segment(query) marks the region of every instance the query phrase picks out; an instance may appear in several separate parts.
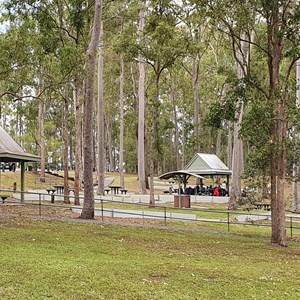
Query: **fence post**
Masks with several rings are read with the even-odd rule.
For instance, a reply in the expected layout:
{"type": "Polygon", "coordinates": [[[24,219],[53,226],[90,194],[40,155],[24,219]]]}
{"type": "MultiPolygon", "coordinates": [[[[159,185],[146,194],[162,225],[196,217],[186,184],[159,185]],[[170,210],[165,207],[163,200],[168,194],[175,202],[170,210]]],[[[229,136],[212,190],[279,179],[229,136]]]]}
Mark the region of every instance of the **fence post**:
{"type": "Polygon", "coordinates": [[[230,232],[230,213],[228,210],[227,215],[227,220],[228,228],[228,232],[230,232]]]}
{"type": "Polygon", "coordinates": [[[41,218],[41,193],[39,193],[39,215],[41,218]]]}
{"type": "Polygon", "coordinates": [[[164,224],[166,227],[167,223],[167,219],[166,212],[166,208],[164,205],[164,224]]]}
{"type": "Polygon", "coordinates": [[[290,218],[290,225],[291,239],[293,236],[293,230],[292,232],[293,227],[292,220],[292,215],[290,218]]]}

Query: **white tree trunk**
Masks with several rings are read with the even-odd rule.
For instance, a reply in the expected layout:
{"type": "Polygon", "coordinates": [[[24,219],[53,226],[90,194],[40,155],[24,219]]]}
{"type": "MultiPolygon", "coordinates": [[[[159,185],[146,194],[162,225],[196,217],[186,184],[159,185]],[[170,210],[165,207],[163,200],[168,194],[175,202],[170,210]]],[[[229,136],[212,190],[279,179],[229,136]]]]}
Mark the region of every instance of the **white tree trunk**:
{"type": "Polygon", "coordinates": [[[174,147],[176,158],[176,166],[177,170],[181,169],[180,153],[179,148],[179,135],[178,128],[179,128],[178,124],[176,107],[175,86],[173,78],[171,78],[171,101],[173,109],[173,121],[175,125],[175,129],[174,143],[174,147]]]}
{"type": "Polygon", "coordinates": [[[228,122],[227,135],[227,166],[232,166],[232,142],[233,138],[232,127],[232,123],[230,122],[228,122]]]}
{"type": "Polygon", "coordinates": [[[97,195],[104,195],[104,189],[105,167],[105,163],[106,159],[105,150],[104,126],[104,105],[103,92],[104,88],[103,81],[103,46],[104,48],[103,41],[103,23],[102,21],[100,31],[100,38],[98,64],[98,115],[97,113],[98,119],[98,166],[97,170],[98,174],[98,182],[97,195]]]}
{"type": "MultiPolygon", "coordinates": [[[[244,108],[243,98],[239,98],[236,105],[235,121],[233,125],[233,135],[232,170],[232,181],[230,193],[229,208],[234,209],[236,208],[238,199],[241,195],[241,176],[244,170],[243,148],[243,142],[240,136],[240,131],[242,123],[244,108]]],[[[250,52],[250,48],[248,51],[248,56],[245,52],[245,43],[242,41],[240,41],[239,47],[236,52],[237,66],[237,77],[239,80],[243,79],[246,74],[246,66],[249,58],[250,52]]],[[[245,33],[242,33],[241,38],[243,41],[245,38],[245,33]]]]}
{"type": "MultiPolygon", "coordinates": [[[[139,186],[139,190],[140,194],[146,194],[146,186],[145,155],[145,64],[140,55],[138,65],[139,72],[138,93],[139,110],[138,119],[138,170],[139,186]]],[[[145,18],[144,13],[145,15],[145,1],[143,0],[139,2],[141,6],[139,18],[139,31],[140,41],[142,36],[144,27],[145,18]]]]}
{"type": "Polygon", "coordinates": [[[68,86],[66,83],[65,88],[64,94],[63,115],[63,136],[64,148],[63,153],[64,153],[63,157],[64,173],[64,203],[70,204],[69,195],[69,187],[68,180],[69,174],[68,170],[69,158],[69,140],[68,119],[69,115],[68,110],[69,110],[68,99],[68,86]]]}
{"type": "Polygon", "coordinates": [[[79,84],[78,80],[75,80],[73,88],[73,97],[75,105],[75,132],[76,130],[75,137],[76,135],[75,142],[75,169],[74,190],[74,194],[75,198],[74,203],[75,205],[79,205],[80,203],[79,197],[79,193],[82,187],[82,103],[79,90],[79,84]]]}
{"type": "Polygon", "coordinates": [[[120,182],[120,184],[121,188],[124,189],[125,188],[124,175],[124,58],[122,54],[120,56],[120,95],[119,93],[120,101],[120,140],[119,161],[120,182]]]}
{"type": "MultiPolygon", "coordinates": [[[[293,211],[298,211],[299,209],[298,187],[299,175],[299,160],[297,156],[297,152],[295,153],[294,154],[293,175],[293,186],[292,184],[293,192],[293,211]]],[[[296,106],[299,110],[300,106],[300,58],[296,63],[296,106]]],[[[297,141],[299,141],[300,139],[300,134],[297,134],[297,141]]]]}
{"type": "Polygon", "coordinates": [[[40,164],[40,170],[41,168],[40,174],[41,178],[45,177],[45,156],[46,152],[45,145],[45,131],[44,127],[45,117],[45,100],[43,96],[39,101],[39,121],[38,119],[39,125],[39,137],[40,155],[41,159],[40,164]]]}
{"type": "Polygon", "coordinates": [[[220,158],[221,156],[221,144],[222,130],[220,129],[219,128],[217,134],[216,147],[216,151],[215,151],[217,156],[220,158]]]}
{"type": "Polygon", "coordinates": [[[194,105],[194,128],[195,146],[195,150],[198,154],[200,151],[200,102],[198,89],[199,67],[199,58],[197,57],[192,59],[192,83],[193,87],[194,105]]]}
{"type": "Polygon", "coordinates": [[[108,171],[111,172],[115,172],[115,167],[114,156],[112,144],[112,127],[111,120],[108,120],[105,122],[106,126],[106,135],[108,148],[109,162],[109,167],[108,171]]]}

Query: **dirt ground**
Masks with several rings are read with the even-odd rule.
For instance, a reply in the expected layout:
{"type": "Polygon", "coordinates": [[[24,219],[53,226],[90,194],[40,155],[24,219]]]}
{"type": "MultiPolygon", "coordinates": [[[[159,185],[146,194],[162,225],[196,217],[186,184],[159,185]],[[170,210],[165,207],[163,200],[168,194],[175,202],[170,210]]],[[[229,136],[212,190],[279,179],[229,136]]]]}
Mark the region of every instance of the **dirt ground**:
{"type": "Polygon", "coordinates": [[[95,216],[93,220],[85,220],[80,218],[80,214],[74,212],[69,208],[62,202],[56,201],[55,205],[48,204],[40,206],[35,202],[31,205],[26,203],[26,205],[19,203],[0,203],[0,220],[5,219],[11,217],[19,217],[38,219],[64,221],[98,222],[105,223],[129,224],[144,225],[157,225],[159,226],[165,223],[161,220],[155,220],[136,218],[113,218],[109,217],[95,216]]]}

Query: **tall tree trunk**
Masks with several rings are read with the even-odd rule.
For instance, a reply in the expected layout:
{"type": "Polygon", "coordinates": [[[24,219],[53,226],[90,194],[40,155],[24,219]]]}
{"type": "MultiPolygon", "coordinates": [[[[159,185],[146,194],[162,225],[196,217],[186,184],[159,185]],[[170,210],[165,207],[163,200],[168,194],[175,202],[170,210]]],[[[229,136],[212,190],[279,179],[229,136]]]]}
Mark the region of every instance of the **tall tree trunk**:
{"type": "MultiPolygon", "coordinates": [[[[236,104],[235,121],[233,125],[233,142],[232,173],[232,187],[230,192],[229,207],[231,209],[237,209],[237,201],[241,195],[241,176],[244,170],[243,163],[243,142],[240,136],[240,131],[242,123],[244,108],[244,99],[239,98],[236,104]]],[[[241,40],[239,46],[236,52],[237,76],[239,80],[239,84],[242,84],[241,80],[243,79],[246,74],[245,64],[247,55],[245,55],[244,42],[241,40]]],[[[243,32],[240,39],[245,40],[245,35],[243,32]]]]}
{"type": "Polygon", "coordinates": [[[84,200],[81,218],[88,219],[94,219],[94,198],[93,175],[93,130],[92,126],[93,112],[94,84],[94,78],[96,66],[96,61],[97,47],[99,42],[100,34],[101,21],[102,9],[102,0],[95,0],[95,6],[94,21],[91,39],[88,47],[87,54],[87,62],[86,81],[85,103],[84,130],[84,200]]]}
{"type": "Polygon", "coordinates": [[[279,33],[281,31],[282,21],[280,15],[280,11],[279,4],[273,4],[272,10],[270,14],[271,21],[268,24],[268,46],[269,58],[268,62],[270,86],[269,96],[272,122],[270,138],[271,177],[271,211],[272,233],[271,241],[282,246],[286,246],[286,229],[285,220],[284,197],[284,187],[286,164],[286,137],[287,125],[286,112],[287,94],[282,97],[280,82],[280,64],[283,46],[282,37],[279,33]]]}
{"type": "Polygon", "coordinates": [[[120,183],[121,188],[123,189],[125,188],[124,177],[124,58],[122,54],[121,53],[120,60],[120,76],[119,80],[120,84],[120,131],[120,142],[119,161],[120,183]]]}
{"type": "Polygon", "coordinates": [[[221,141],[222,133],[221,129],[218,129],[217,134],[216,146],[216,150],[215,152],[218,157],[221,158],[221,141]]]}
{"type": "MultiPolygon", "coordinates": [[[[139,55],[138,68],[139,72],[138,91],[139,112],[138,117],[138,168],[139,190],[140,194],[146,194],[146,176],[145,163],[146,159],[145,154],[145,64],[142,57],[139,55]]],[[[145,16],[144,17],[145,11],[145,0],[140,1],[139,26],[139,38],[141,41],[144,28],[145,16]]]]}
{"type": "Polygon", "coordinates": [[[160,74],[156,74],[156,78],[155,91],[154,100],[151,107],[151,112],[152,122],[150,138],[150,198],[149,202],[150,206],[155,204],[154,193],[154,183],[155,161],[155,154],[156,146],[155,148],[156,137],[157,123],[159,107],[159,88],[160,74]]]}
{"type": "MultiPolygon", "coordinates": [[[[297,156],[298,151],[294,149],[293,157],[294,155],[293,172],[293,182],[292,186],[293,190],[292,189],[293,195],[293,211],[297,212],[299,209],[298,185],[299,179],[299,163],[298,154],[297,156]]],[[[299,110],[300,106],[300,59],[298,59],[296,63],[296,106],[299,110]]],[[[297,139],[296,137],[297,142],[300,141],[300,134],[297,134],[297,139]]]]}
{"type": "Polygon", "coordinates": [[[232,143],[233,137],[232,126],[232,122],[228,122],[227,135],[227,166],[231,167],[232,165],[232,150],[233,146],[232,143]]]}
{"type": "Polygon", "coordinates": [[[199,60],[198,56],[195,58],[193,58],[192,65],[192,84],[193,88],[194,104],[194,130],[195,146],[195,150],[198,154],[200,151],[200,118],[199,120],[200,112],[200,102],[198,89],[199,69],[199,60]]]}
{"type": "Polygon", "coordinates": [[[64,173],[64,203],[70,204],[69,195],[69,185],[68,181],[69,175],[68,167],[69,161],[69,140],[68,135],[69,137],[68,122],[68,118],[69,114],[68,113],[69,109],[68,92],[68,87],[66,83],[65,88],[64,95],[63,116],[63,136],[64,148],[63,153],[64,153],[63,157],[64,173]]]}
{"type": "Polygon", "coordinates": [[[98,182],[97,195],[104,195],[104,189],[105,167],[105,154],[104,123],[104,106],[103,91],[104,87],[103,82],[103,46],[104,48],[103,41],[103,21],[100,30],[100,43],[99,47],[98,68],[98,166],[97,170],[98,174],[98,182]]]}
{"type": "Polygon", "coordinates": [[[38,119],[39,125],[39,137],[40,155],[41,159],[40,164],[40,174],[41,178],[45,177],[45,156],[46,152],[45,145],[45,130],[44,126],[45,118],[45,100],[43,96],[39,101],[39,121],[38,119]]]}
{"type": "MultiPolygon", "coordinates": [[[[184,122],[182,125],[182,145],[181,149],[182,154],[181,163],[181,169],[185,169],[184,168],[186,164],[186,153],[185,148],[186,140],[186,136],[184,122]]],[[[185,120],[186,120],[185,112],[183,110],[183,115],[182,119],[185,120]]]]}
{"type": "Polygon", "coordinates": [[[176,160],[176,167],[178,171],[181,167],[180,155],[179,150],[179,136],[177,120],[176,100],[175,93],[175,86],[173,78],[171,76],[171,101],[173,109],[173,119],[175,130],[174,146],[175,150],[176,160]]]}
{"type": "Polygon", "coordinates": [[[115,166],[113,153],[112,136],[112,127],[111,120],[107,120],[106,123],[107,141],[109,157],[109,171],[111,172],[115,172],[115,166]]]}
{"type": "Polygon", "coordinates": [[[293,200],[293,204],[292,209],[295,213],[296,212],[299,210],[298,190],[299,172],[299,168],[298,163],[296,160],[293,164],[292,176],[293,176],[292,186],[293,200]]]}
{"type": "Polygon", "coordinates": [[[79,195],[82,185],[82,103],[81,98],[79,94],[79,82],[77,78],[74,83],[73,90],[73,96],[75,104],[75,137],[76,135],[75,144],[75,168],[74,191],[74,195],[75,197],[74,202],[75,206],[80,204],[79,195]]]}

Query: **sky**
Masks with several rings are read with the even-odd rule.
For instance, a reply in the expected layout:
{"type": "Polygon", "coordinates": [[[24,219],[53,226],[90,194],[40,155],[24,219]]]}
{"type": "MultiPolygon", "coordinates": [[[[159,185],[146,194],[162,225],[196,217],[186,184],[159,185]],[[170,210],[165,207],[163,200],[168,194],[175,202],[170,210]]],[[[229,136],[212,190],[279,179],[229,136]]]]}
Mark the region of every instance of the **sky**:
{"type": "Polygon", "coordinates": [[[2,6],[2,4],[6,1],[4,0],[0,0],[0,33],[4,33],[7,30],[8,24],[7,22],[3,22],[1,18],[3,9],[2,6]]]}

